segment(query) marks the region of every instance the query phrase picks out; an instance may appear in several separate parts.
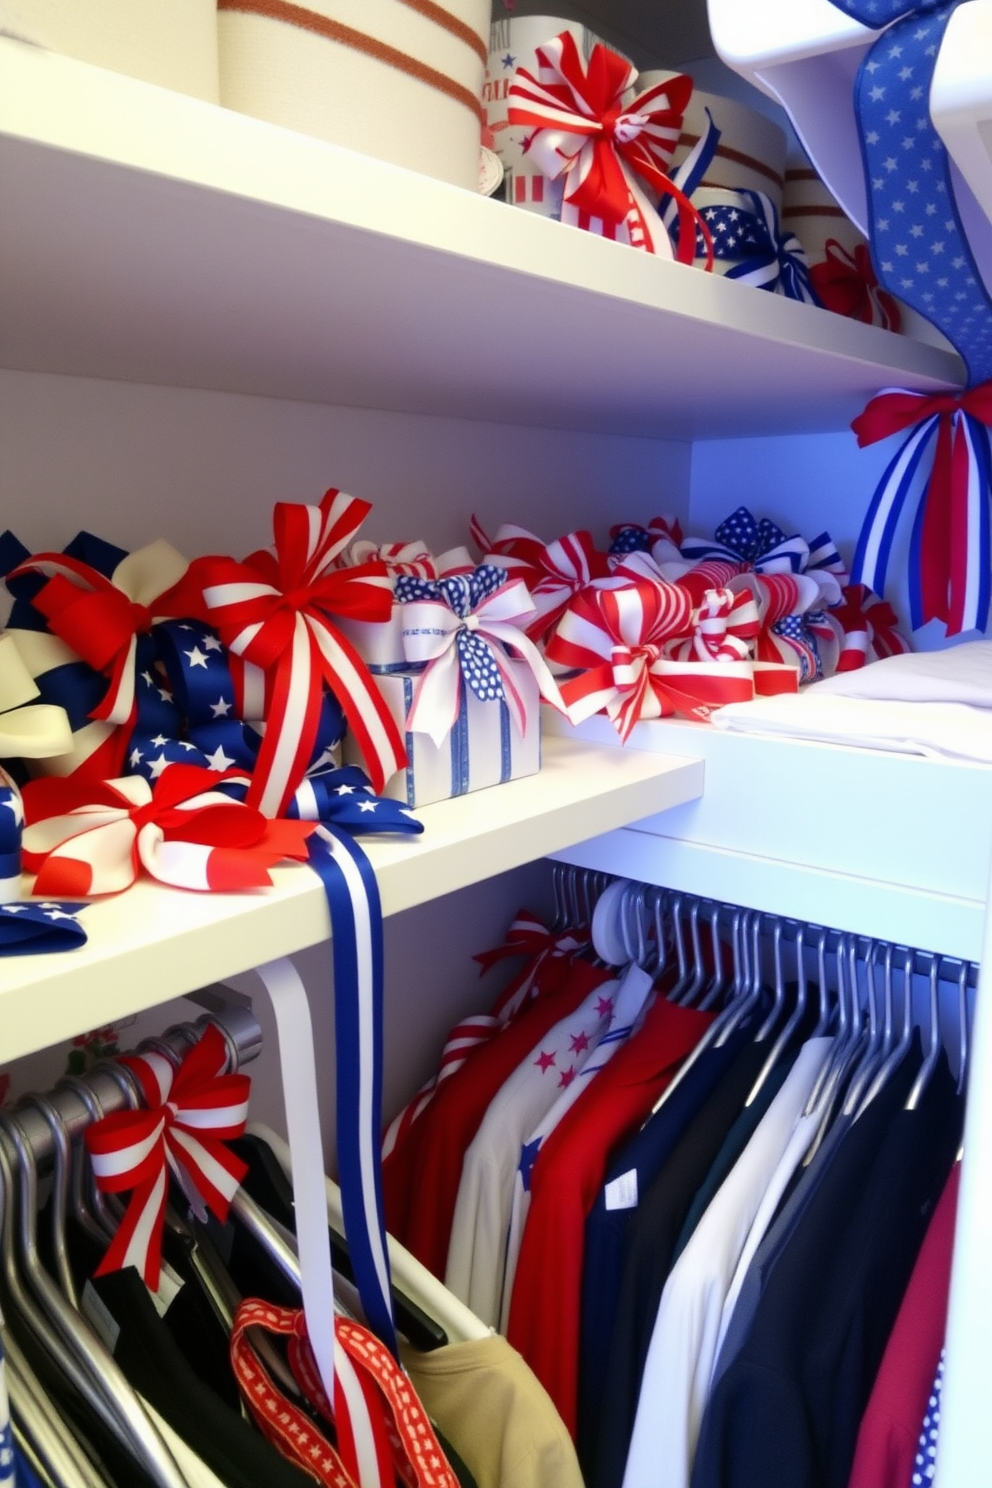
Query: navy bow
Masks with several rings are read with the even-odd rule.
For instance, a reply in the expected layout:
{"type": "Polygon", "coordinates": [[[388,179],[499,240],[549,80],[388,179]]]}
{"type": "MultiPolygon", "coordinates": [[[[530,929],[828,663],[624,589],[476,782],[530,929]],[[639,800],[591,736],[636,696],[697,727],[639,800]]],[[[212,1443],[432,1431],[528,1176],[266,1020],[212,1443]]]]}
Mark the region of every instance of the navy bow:
{"type": "MultiPolygon", "coordinates": [[[[753,191],[742,191],[735,194],[748,203],[749,209],[735,205],[715,205],[702,208],[700,214],[711,234],[714,256],[718,260],[741,260],[728,270],[726,276],[793,299],[820,306],[821,302],[811,283],[808,262],[801,243],[794,233],[781,228],[775,205],[765,193],[753,191]]],[[[701,234],[697,232],[697,255],[705,255],[706,247],[701,234]]]]}

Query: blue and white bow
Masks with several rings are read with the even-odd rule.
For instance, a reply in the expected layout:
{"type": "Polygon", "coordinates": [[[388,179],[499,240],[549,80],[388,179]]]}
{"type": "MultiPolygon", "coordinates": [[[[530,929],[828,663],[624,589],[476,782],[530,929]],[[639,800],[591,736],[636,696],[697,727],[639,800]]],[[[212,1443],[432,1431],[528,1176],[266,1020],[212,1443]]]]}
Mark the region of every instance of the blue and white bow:
{"type": "MultiPolygon", "coordinates": [[[[744,205],[714,205],[702,207],[700,214],[711,234],[714,256],[718,261],[737,260],[725,276],[792,299],[819,306],[821,302],[812,285],[805,251],[796,234],[782,228],[775,205],[765,193],[754,191],[740,191],[735,194],[744,205]]],[[[705,254],[705,240],[697,232],[697,254],[705,254]]]]}
{"type": "MultiPolygon", "coordinates": [[[[690,537],[682,542],[681,554],[695,564],[714,559],[748,567],[759,573],[797,573],[805,571],[810,562],[811,546],[799,535],[788,536],[773,522],[765,518],[757,519],[746,506],[741,506],[716,527],[713,539],[690,537]]],[[[813,548],[827,558],[828,550],[837,553],[827,534],[823,534],[814,541],[813,548]]]]}

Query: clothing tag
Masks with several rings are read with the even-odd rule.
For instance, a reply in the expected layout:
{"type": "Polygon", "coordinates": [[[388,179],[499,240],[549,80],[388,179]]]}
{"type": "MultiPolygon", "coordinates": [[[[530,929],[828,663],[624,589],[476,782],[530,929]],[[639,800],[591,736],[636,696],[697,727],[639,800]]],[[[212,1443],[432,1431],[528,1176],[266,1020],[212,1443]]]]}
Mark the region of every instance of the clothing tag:
{"type": "Polygon", "coordinates": [[[653,977],[636,963],[631,965],[623,975],[616,993],[612,1023],[615,1027],[630,1027],[635,1023],[643,1008],[645,1001],[653,986],[653,977]]]}
{"type": "Polygon", "coordinates": [[[120,1328],[104,1301],[96,1291],[89,1279],[86,1280],[81,1297],[81,1308],[96,1333],[110,1353],[114,1353],[120,1332],[120,1328]]]}
{"type": "Polygon", "coordinates": [[[608,1211],[625,1210],[638,1207],[638,1186],[636,1169],[631,1169],[605,1186],[605,1206],[608,1211]]]}
{"type": "Polygon", "coordinates": [[[159,1316],[164,1318],[169,1307],[185,1284],[183,1278],[163,1259],[161,1267],[159,1287],[157,1293],[149,1290],[149,1294],[159,1316]]]}

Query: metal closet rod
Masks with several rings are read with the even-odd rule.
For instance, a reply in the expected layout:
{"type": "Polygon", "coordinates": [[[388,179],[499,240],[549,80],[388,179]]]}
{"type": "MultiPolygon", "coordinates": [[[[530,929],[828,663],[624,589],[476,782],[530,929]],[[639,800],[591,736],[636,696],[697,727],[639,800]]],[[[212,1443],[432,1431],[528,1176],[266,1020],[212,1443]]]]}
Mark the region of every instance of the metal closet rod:
{"type": "MultiPolygon", "coordinates": [[[[835,954],[842,939],[855,942],[858,958],[864,961],[863,949],[872,944],[881,947],[892,946],[895,966],[901,973],[907,954],[912,956],[912,968],[915,975],[928,976],[933,962],[937,961],[941,979],[957,980],[958,970],[963,965],[962,958],[943,953],[907,946],[880,936],[874,937],[861,932],[848,931],[768,910],[733,904],[727,901],[717,900],[686,890],[672,889],[660,884],[643,884],[636,880],[628,880],[644,890],[647,895],[659,891],[670,900],[679,898],[683,917],[694,903],[707,908],[716,906],[720,914],[757,914],[761,920],[769,919],[781,922],[786,941],[794,938],[795,931],[801,926],[808,950],[816,945],[816,937],[825,932],[828,938],[827,949],[829,954],[835,954]]],[[[968,987],[977,988],[979,966],[975,961],[968,961],[968,987]]],[[[575,873],[595,871],[575,867],[575,873]]]]}
{"type": "MultiPolygon", "coordinates": [[[[189,1023],[175,1024],[162,1037],[144,1040],[139,1048],[166,1050],[165,1045],[175,1056],[183,1057],[197,1040],[198,1032],[212,1022],[220,1031],[227,1045],[229,1057],[228,1070],[234,1071],[258,1057],[262,1046],[262,1030],[249,1006],[238,1003],[229,1003],[189,1023]]],[[[37,1107],[26,1103],[14,1106],[17,1122],[39,1165],[47,1161],[53,1154],[53,1133],[37,1107]]],[[[63,1122],[70,1140],[91,1123],[92,1117],[83,1097],[67,1082],[57,1087],[45,1097],[55,1107],[63,1122]]],[[[87,1087],[104,1114],[123,1109],[127,1103],[120,1084],[106,1068],[99,1065],[78,1081],[87,1087]]]]}

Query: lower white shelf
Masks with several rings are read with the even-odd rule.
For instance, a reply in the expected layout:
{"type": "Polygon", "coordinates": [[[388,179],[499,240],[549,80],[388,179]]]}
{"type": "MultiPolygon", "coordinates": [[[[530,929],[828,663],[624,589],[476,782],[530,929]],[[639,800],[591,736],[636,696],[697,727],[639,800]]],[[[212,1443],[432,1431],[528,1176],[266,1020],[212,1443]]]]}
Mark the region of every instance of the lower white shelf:
{"type": "MultiPolygon", "coordinates": [[[[992,767],[842,745],[725,732],[707,724],[664,720],[637,725],[630,739],[636,747],[705,760],[706,796],[676,810],[557,854],[566,860],[718,899],[965,959],[980,959],[992,839],[992,767]]],[[[596,717],[569,734],[591,742],[606,742],[613,730],[605,718],[596,717]]],[[[559,728],[557,720],[548,715],[548,728],[559,728]]]]}
{"type": "MultiPolygon", "coordinates": [[[[89,940],[82,950],[0,960],[0,1061],[5,1061],[328,939],[329,921],[323,889],[313,872],[301,865],[275,869],[273,888],[255,893],[203,894],[169,889],[144,880],[122,895],[93,902],[82,914],[89,940]]],[[[384,914],[393,914],[698,797],[704,784],[700,760],[608,747],[554,737],[546,739],[540,774],[423,808],[418,814],[426,829],[421,837],[362,841],[377,872],[384,914]]]]}

